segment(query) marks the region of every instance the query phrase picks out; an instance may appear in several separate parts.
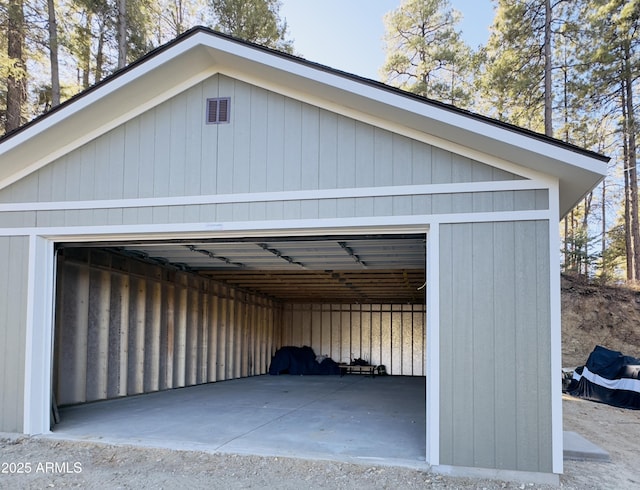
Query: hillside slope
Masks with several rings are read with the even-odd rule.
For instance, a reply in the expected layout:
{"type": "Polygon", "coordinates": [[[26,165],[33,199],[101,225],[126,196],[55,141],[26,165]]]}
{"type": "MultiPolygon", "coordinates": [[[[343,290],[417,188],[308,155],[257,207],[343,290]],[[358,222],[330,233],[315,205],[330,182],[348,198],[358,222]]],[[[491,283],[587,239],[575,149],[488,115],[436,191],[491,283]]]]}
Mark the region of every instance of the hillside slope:
{"type": "Polygon", "coordinates": [[[598,345],[635,357],[640,357],[640,291],[629,288],[616,286],[603,286],[585,282],[569,276],[562,276],[562,367],[573,367],[584,365],[590,352],[598,345]]]}

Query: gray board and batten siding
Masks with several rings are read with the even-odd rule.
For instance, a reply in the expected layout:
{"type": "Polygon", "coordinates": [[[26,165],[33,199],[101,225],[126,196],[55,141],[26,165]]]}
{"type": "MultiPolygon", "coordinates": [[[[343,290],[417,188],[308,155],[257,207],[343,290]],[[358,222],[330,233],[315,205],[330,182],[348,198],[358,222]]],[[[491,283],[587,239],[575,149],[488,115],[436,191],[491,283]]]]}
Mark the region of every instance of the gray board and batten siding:
{"type": "Polygon", "coordinates": [[[441,464],[552,473],[551,444],[551,391],[549,267],[549,221],[443,224],[440,228],[440,449],[441,464]]]}
{"type": "Polygon", "coordinates": [[[367,196],[298,199],[290,195],[284,200],[242,198],[247,195],[295,191],[312,191],[434,184],[527,180],[517,175],[359,121],[327,111],[231,78],[216,75],[86,144],[0,191],[0,203],[28,203],[32,205],[0,213],[0,227],[91,226],[302,219],[402,215],[418,215],[547,209],[549,192],[545,189],[505,190],[478,192],[367,196]],[[232,118],[229,124],[205,124],[205,99],[217,95],[231,96],[232,118]],[[188,196],[212,196],[211,202],[205,199],[189,204],[188,196]],[[126,207],[118,207],[117,200],[130,200],[126,207]],[[216,200],[214,196],[235,196],[228,200],[216,200]],[[56,203],[55,209],[47,209],[46,202],[56,203]],[[167,198],[167,205],[152,199],[167,198]],[[169,200],[186,197],[183,203],[169,200]]]}
{"type": "Polygon", "coordinates": [[[27,302],[29,243],[28,237],[0,237],[0,313],[0,431],[7,432],[22,432],[23,426],[23,414],[26,334],[27,302]]]}

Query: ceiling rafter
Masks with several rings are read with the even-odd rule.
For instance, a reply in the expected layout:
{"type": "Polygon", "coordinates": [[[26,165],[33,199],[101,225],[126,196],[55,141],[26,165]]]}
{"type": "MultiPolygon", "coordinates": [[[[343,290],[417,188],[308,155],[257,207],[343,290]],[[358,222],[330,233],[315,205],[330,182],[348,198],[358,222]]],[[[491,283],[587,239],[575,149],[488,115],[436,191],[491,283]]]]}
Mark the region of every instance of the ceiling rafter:
{"type": "Polygon", "coordinates": [[[355,253],[353,251],[348,245],[347,247],[347,243],[343,241],[338,241],[339,246],[351,257],[353,258],[355,262],[361,265],[366,268],[367,266],[365,262],[361,260],[359,256],[355,253]]]}
{"type": "Polygon", "coordinates": [[[304,264],[301,263],[286,255],[283,255],[281,251],[275,248],[271,248],[265,243],[258,243],[256,244],[264,250],[271,253],[277,257],[291,264],[301,266],[299,267],[305,268],[304,264]]]}
{"type": "Polygon", "coordinates": [[[223,262],[226,264],[236,266],[240,268],[244,268],[246,266],[242,263],[233,261],[223,256],[219,256],[208,250],[204,249],[199,249],[192,245],[184,245],[188,250],[208,256],[209,258],[223,262]]]}

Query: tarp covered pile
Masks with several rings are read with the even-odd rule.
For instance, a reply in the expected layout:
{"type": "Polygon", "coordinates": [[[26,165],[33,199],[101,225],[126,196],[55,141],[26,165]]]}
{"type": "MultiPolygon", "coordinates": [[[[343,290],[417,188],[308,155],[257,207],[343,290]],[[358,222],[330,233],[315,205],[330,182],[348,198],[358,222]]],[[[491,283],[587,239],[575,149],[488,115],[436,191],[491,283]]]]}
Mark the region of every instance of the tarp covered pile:
{"type": "Polygon", "coordinates": [[[280,348],[273,356],[269,370],[269,374],[274,375],[282,374],[301,375],[340,375],[340,369],[337,363],[330,358],[323,356],[316,356],[312,348],[307,346],[301,347],[293,347],[289,346],[280,348]]]}
{"type": "Polygon", "coordinates": [[[588,358],[585,366],[580,367],[575,370],[567,391],[571,395],[623,408],[640,409],[640,359],[625,355],[617,351],[613,351],[601,346],[596,346],[588,358]]]}

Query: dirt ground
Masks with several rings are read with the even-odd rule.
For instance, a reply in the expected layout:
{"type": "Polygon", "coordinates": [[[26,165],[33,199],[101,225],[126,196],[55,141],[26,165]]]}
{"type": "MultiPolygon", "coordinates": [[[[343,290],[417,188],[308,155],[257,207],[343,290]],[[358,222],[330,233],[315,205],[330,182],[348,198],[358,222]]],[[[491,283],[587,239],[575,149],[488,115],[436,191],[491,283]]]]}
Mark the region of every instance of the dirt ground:
{"type": "MultiPolygon", "coordinates": [[[[407,468],[365,465],[275,457],[246,456],[110,445],[97,443],[57,441],[43,438],[11,437],[0,437],[0,489],[82,488],[87,489],[279,489],[285,490],[316,489],[420,489],[427,488],[450,489],[552,489],[556,487],[525,482],[510,482],[447,477],[407,468]]],[[[563,403],[565,429],[577,432],[610,453],[611,463],[565,461],[565,474],[561,476],[561,488],[576,490],[601,489],[640,489],[640,453],[636,447],[640,437],[640,412],[620,409],[565,396],[563,403]]]]}
{"type": "Polygon", "coordinates": [[[640,289],[591,284],[563,275],[562,282],[562,363],[563,367],[575,367],[584,365],[590,353],[597,344],[634,357],[640,357],[640,289]]]}
{"type": "MultiPolygon", "coordinates": [[[[0,489],[86,488],[91,489],[267,489],[408,489],[429,488],[452,489],[551,489],[556,487],[521,482],[452,478],[407,468],[351,464],[329,461],[313,461],[291,458],[247,456],[108,445],[96,443],[59,441],[43,438],[0,435],[0,489]]],[[[580,490],[595,489],[640,489],[640,452],[637,445],[640,440],[640,411],[625,410],[565,396],[563,400],[564,429],[577,432],[610,453],[610,463],[565,461],[565,471],[560,480],[561,488],[580,490]]],[[[583,364],[594,346],[598,344],[640,358],[640,294],[640,291],[599,287],[563,278],[563,366],[574,367],[583,364]]]]}

